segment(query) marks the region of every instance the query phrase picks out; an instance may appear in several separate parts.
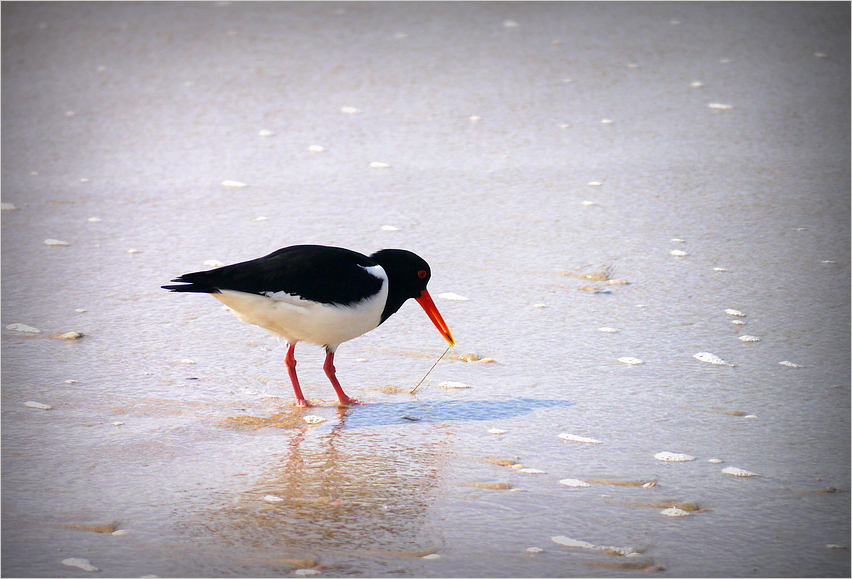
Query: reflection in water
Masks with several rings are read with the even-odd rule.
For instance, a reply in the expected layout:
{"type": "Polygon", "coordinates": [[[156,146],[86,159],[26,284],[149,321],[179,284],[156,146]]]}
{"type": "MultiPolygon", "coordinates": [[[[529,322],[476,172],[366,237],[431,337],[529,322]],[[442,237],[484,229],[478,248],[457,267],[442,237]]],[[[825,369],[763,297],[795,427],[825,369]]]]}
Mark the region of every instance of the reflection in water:
{"type": "Polygon", "coordinates": [[[230,559],[240,561],[247,571],[258,565],[261,569],[309,567],[318,563],[348,567],[365,558],[425,555],[440,545],[429,544],[423,530],[426,512],[438,486],[447,446],[440,439],[445,436],[431,427],[414,432],[373,433],[345,431],[345,416],[330,430],[300,429],[290,436],[282,454],[275,457],[265,476],[228,506],[208,512],[183,528],[184,532],[201,537],[213,533],[217,545],[233,552],[230,559]],[[265,498],[271,496],[284,500],[269,503],[265,498]]]}
{"type": "Polygon", "coordinates": [[[429,527],[429,507],[441,491],[443,471],[455,440],[453,422],[502,418],[521,415],[539,407],[569,404],[565,402],[518,399],[503,401],[487,401],[373,404],[338,410],[337,423],[316,428],[298,427],[282,444],[282,453],[271,457],[267,473],[229,505],[181,524],[182,532],[198,538],[213,536],[221,554],[239,562],[246,573],[260,573],[322,564],[341,571],[354,569],[391,572],[402,558],[421,557],[442,547],[429,527]],[[265,500],[270,496],[283,500],[272,502],[265,500]]]}

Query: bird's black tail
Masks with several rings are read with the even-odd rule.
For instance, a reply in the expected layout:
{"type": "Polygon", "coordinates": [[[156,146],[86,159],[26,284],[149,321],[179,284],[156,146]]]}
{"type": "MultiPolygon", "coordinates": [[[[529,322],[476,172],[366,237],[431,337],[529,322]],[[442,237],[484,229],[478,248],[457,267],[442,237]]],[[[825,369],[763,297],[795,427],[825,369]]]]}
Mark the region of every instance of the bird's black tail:
{"type": "Polygon", "coordinates": [[[219,289],[211,285],[206,284],[202,281],[197,279],[193,279],[194,274],[187,274],[171,280],[173,282],[180,282],[185,285],[168,285],[160,286],[164,289],[174,292],[212,293],[220,293],[219,289]]]}

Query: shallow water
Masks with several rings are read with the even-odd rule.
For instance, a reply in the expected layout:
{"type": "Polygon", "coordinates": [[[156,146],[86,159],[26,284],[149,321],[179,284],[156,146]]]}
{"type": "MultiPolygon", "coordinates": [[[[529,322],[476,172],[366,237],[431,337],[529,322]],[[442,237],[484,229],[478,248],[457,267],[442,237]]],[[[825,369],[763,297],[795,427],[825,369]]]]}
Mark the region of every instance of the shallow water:
{"type": "Polygon", "coordinates": [[[2,211],[3,576],[92,576],[60,563],[68,557],[85,557],[106,576],[278,576],[313,567],[323,576],[487,577],[662,576],[849,576],[849,119],[848,4],[490,4],[205,4],[3,3],[3,201],[18,208],[2,211]],[[414,396],[407,394],[439,356],[444,342],[414,303],[374,331],[340,347],[335,361],[344,389],[367,404],[338,410],[322,370],[322,350],[305,344],[296,349],[305,395],[325,402],[304,412],[293,408],[282,343],[240,322],[208,296],[167,294],[158,286],[209,261],[240,262],[297,242],[340,245],[368,253],[383,247],[406,247],[432,264],[431,293],[456,292],[470,301],[435,300],[459,343],[449,354],[475,353],[496,363],[443,359],[414,396]],[[642,551],[639,558],[557,545],[553,536],[642,551]],[[672,519],[659,513],[674,503],[694,503],[703,511],[672,519]],[[128,534],[115,536],[68,527],[113,522],[128,534]],[[695,461],[668,464],[653,458],[661,450],[691,454],[695,461]],[[500,458],[546,472],[533,475],[493,463],[500,458]],[[735,366],[710,365],[692,358],[710,352],[735,366]],[[728,465],[758,473],[743,479],[720,473],[728,465]],[[564,441],[562,432],[598,439],[601,445],[564,441]],[[36,336],[5,329],[15,322],[40,328],[36,336]],[[587,489],[560,485],[566,477],[594,481],[587,489]],[[439,389],[445,379],[469,384],[469,389],[439,389]],[[86,334],[74,342],[55,337],[70,330],[86,334]],[[51,405],[47,411],[23,406],[27,400],[51,405]],[[327,419],[308,426],[306,413],[327,419]]]}

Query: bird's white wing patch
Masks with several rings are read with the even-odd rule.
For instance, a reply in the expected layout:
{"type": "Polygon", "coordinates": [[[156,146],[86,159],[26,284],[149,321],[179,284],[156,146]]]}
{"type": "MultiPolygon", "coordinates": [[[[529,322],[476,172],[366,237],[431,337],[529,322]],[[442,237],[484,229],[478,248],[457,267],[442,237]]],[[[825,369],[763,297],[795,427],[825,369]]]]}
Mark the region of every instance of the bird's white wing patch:
{"type": "Polygon", "coordinates": [[[359,266],[372,275],[382,280],[387,280],[387,275],[385,271],[379,264],[372,266],[359,266]]]}
{"type": "Polygon", "coordinates": [[[315,303],[300,297],[300,296],[282,291],[275,292],[267,291],[260,294],[273,300],[281,306],[284,307],[291,306],[297,308],[304,308],[313,303],[315,303]]]}

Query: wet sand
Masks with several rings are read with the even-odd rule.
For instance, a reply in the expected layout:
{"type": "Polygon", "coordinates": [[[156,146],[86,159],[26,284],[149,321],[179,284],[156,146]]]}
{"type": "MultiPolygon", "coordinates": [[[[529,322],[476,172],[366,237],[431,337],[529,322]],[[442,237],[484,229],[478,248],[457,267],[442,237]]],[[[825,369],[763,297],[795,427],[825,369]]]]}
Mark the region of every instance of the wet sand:
{"type": "Polygon", "coordinates": [[[343,576],[369,577],[850,576],[849,4],[831,3],[5,3],[3,15],[2,224],[2,562],[7,577],[102,577],[343,576]],[[335,360],[342,385],[365,405],[339,410],[321,369],[323,351],[305,344],[296,349],[305,394],[321,404],[305,411],[293,408],[282,343],[240,322],[208,296],[168,294],[158,287],[184,272],[250,259],[298,242],[338,245],[368,253],[384,247],[406,247],[430,261],[432,295],[453,292],[469,300],[435,299],[459,343],[412,396],[407,394],[444,350],[443,340],[417,306],[409,303],[377,330],[341,346],[335,360]],[[679,462],[654,458],[664,451],[693,458],[679,462]],[[459,359],[465,353],[495,359],[492,364],[459,359]],[[740,468],[757,476],[725,475],[724,468],[740,468]],[[470,388],[440,388],[448,380],[470,388]]]}

